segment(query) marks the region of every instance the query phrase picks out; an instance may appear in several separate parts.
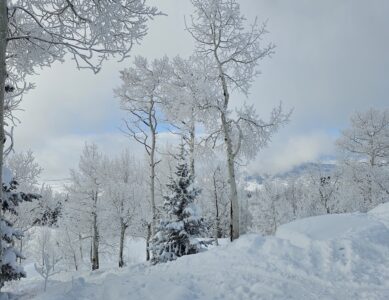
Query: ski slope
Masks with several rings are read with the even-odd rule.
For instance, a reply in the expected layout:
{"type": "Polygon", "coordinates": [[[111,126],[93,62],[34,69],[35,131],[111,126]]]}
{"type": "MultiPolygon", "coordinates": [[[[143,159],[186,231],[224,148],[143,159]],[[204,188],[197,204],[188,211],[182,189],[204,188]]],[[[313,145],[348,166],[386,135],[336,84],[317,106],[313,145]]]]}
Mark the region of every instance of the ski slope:
{"type": "Polygon", "coordinates": [[[19,292],[18,299],[37,299],[41,300],[68,299],[146,299],[170,300],[187,299],[338,299],[389,299],[389,204],[385,204],[366,214],[362,213],[318,216],[300,220],[281,226],[275,236],[245,235],[233,243],[213,248],[200,254],[183,257],[173,262],[152,266],[145,263],[136,264],[120,270],[115,268],[80,274],[73,274],[73,280],[69,275],[50,282],[47,293],[41,292],[41,285],[37,286],[37,282],[26,284],[24,292],[19,292]]]}

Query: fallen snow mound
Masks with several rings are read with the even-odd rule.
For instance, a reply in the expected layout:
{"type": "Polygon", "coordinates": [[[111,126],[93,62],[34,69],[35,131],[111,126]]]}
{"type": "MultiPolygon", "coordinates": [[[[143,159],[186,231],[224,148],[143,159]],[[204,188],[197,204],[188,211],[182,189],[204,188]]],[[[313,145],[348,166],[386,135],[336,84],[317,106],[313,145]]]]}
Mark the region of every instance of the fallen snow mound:
{"type": "Polygon", "coordinates": [[[300,220],[281,226],[275,237],[263,237],[259,235],[245,235],[234,242],[225,246],[216,247],[200,254],[183,257],[173,262],[151,266],[145,263],[131,266],[121,270],[101,271],[80,275],[75,275],[73,281],[52,281],[46,293],[35,290],[18,299],[62,299],[156,299],[160,300],[203,299],[313,299],[389,299],[389,230],[384,224],[389,221],[389,204],[378,208],[367,214],[345,214],[321,216],[300,220]]]}

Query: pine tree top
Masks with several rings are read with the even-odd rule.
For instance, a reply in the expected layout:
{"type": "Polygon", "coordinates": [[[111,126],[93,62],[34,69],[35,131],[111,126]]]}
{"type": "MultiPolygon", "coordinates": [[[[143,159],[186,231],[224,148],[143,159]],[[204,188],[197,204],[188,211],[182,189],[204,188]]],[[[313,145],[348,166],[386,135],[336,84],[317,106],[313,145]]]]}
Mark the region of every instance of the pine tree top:
{"type": "Polygon", "coordinates": [[[169,215],[174,215],[178,220],[182,220],[185,218],[190,216],[190,211],[185,209],[192,203],[200,192],[201,191],[193,186],[194,180],[192,173],[190,173],[188,164],[186,160],[186,152],[183,143],[180,146],[180,154],[176,157],[178,161],[174,175],[170,177],[170,181],[167,185],[170,191],[170,193],[164,197],[164,208],[165,212],[169,215]]]}

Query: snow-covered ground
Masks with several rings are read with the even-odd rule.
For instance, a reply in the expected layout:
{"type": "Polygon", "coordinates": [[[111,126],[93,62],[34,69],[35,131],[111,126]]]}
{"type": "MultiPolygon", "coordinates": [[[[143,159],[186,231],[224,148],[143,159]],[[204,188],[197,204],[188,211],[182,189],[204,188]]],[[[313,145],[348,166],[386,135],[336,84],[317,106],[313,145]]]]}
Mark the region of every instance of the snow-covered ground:
{"type": "Polygon", "coordinates": [[[47,293],[41,292],[42,282],[35,278],[23,280],[18,286],[18,299],[45,299],[49,300],[62,299],[170,299],[334,299],[389,299],[389,220],[389,203],[378,207],[368,213],[328,215],[303,219],[281,226],[275,236],[246,235],[230,244],[213,248],[201,254],[183,257],[174,262],[152,266],[145,263],[137,263],[121,270],[113,267],[93,272],[61,274],[50,282],[47,293]]]}

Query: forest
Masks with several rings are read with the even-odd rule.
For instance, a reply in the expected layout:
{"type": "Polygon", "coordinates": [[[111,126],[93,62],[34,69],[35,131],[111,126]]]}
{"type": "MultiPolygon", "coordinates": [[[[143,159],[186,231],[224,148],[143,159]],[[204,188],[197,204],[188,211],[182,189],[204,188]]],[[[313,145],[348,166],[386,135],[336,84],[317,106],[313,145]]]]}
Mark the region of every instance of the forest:
{"type": "MultiPolygon", "coordinates": [[[[190,0],[161,3],[141,0],[0,0],[0,136],[1,198],[0,229],[0,299],[387,299],[389,292],[389,110],[387,100],[362,99],[359,106],[350,99],[331,108],[325,107],[327,99],[306,105],[288,99],[268,100],[261,95],[257,85],[282,47],[272,41],[271,21],[250,15],[262,6],[269,9],[269,2],[254,3],[236,0],[190,0]],[[98,109],[99,100],[90,99],[68,121],[80,137],[76,147],[63,147],[56,153],[44,152],[29,140],[45,141],[44,133],[22,125],[42,122],[44,130],[54,130],[67,110],[46,113],[44,106],[24,106],[34,91],[51,89],[48,70],[52,70],[61,84],[88,89],[90,83],[71,80],[72,72],[81,72],[89,80],[96,95],[101,92],[98,81],[104,83],[104,96],[111,105],[98,109]],[[312,145],[293,146],[291,133],[306,115],[314,121],[300,126],[309,135],[316,126],[327,128],[326,138],[318,137],[318,150],[312,145]],[[90,137],[97,132],[82,136],[84,116],[92,115],[98,110],[101,126],[116,127],[106,135],[120,136],[121,144],[90,137]],[[174,55],[167,54],[160,41],[185,44],[174,33],[164,32],[163,36],[153,35],[152,24],[169,18],[189,43],[181,46],[191,52],[187,55],[174,45],[174,55]],[[151,57],[142,47],[149,37],[154,44],[153,51],[161,55],[151,57]],[[274,162],[288,161],[288,157],[300,159],[280,169],[274,162]],[[61,169],[61,174],[48,173],[46,168],[61,169]],[[71,67],[72,71],[60,72],[60,64],[71,67]],[[176,6],[176,15],[163,9],[176,6]],[[106,126],[102,116],[113,116],[106,126]],[[320,106],[310,113],[309,105],[320,106]],[[180,14],[183,6],[190,13],[180,14]],[[337,113],[343,106],[347,114],[337,113]],[[179,13],[180,23],[173,20],[179,13]],[[315,156],[304,155],[312,150],[315,156]],[[275,158],[267,160],[272,151],[275,158]],[[33,116],[40,109],[42,115],[33,116]],[[19,129],[29,134],[20,135],[19,129]]],[[[70,93],[65,89],[54,93],[65,103],[78,100],[66,99],[70,93]]],[[[302,69],[297,71],[307,78],[317,78],[302,69]]],[[[296,87],[297,97],[310,91],[296,87]]],[[[389,92],[384,81],[383,98],[389,92]]],[[[352,5],[343,0],[346,9],[352,5]]],[[[359,87],[368,90],[368,84],[359,87]]]]}

